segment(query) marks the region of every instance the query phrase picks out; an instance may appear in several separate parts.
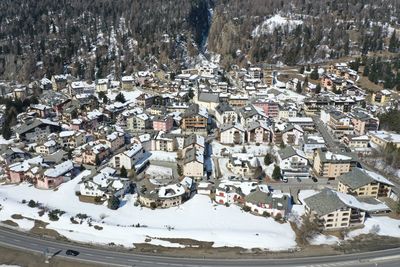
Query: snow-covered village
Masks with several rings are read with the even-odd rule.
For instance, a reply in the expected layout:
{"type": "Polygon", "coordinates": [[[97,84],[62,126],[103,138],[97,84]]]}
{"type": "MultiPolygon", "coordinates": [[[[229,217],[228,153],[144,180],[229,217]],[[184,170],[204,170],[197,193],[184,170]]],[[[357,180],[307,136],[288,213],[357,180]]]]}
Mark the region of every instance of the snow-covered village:
{"type": "Polygon", "coordinates": [[[196,246],[197,242],[207,242],[214,248],[227,247],[268,251],[296,251],[308,246],[325,245],[334,247],[363,235],[400,237],[399,196],[399,162],[400,134],[381,129],[381,115],[398,110],[398,93],[387,89],[370,93],[358,85],[363,74],[352,68],[354,62],[344,62],[323,66],[307,66],[297,69],[252,66],[224,71],[216,61],[203,61],[200,65],[175,74],[151,70],[135,72],[120,79],[104,78],[91,81],[79,80],[70,75],[54,75],[26,85],[2,83],[2,113],[0,211],[0,225],[65,238],[75,242],[131,248],[144,244],[156,247],[181,248],[196,246]]]}

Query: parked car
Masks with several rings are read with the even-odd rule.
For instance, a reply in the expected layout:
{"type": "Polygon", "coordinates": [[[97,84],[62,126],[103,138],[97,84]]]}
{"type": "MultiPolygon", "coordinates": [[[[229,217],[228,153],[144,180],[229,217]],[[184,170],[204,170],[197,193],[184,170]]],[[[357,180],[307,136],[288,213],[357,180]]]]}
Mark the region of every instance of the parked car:
{"type": "Polygon", "coordinates": [[[77,251],[68,249],[66,252],[66,255],[71,256],[78,256],[79,254],[79,252],[77,251]]]}
{"type": "Polygon", "coordinates": [[[281,180],[283,181],[281,182],[288,183],[288,179],[286,178],[282,178],[281,180]]]}

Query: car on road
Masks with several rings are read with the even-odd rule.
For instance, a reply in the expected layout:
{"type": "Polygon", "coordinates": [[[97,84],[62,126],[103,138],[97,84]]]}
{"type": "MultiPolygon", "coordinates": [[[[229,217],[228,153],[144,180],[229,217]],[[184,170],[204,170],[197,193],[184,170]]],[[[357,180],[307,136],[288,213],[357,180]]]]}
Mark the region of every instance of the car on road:
{"type": "Polygon", "coordinates": [[[281,182],[288,183],[288,178],[282,178],[281,180],[283,181],[281,182]]]}
{"type": "Polygon", "coordinates": [[[66,252],[66,255],[71,256],[78,256],[79,254],[79,252],[75,250],[68,249],[66,252]]]}

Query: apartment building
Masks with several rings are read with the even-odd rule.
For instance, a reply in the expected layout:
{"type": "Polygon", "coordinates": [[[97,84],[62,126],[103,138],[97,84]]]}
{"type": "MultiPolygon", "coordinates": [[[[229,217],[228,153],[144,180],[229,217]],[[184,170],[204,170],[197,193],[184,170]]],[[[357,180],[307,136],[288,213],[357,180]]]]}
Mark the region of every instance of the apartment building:
{"type": "Polygon", "coordinates": [[[317,149],[314,155],[314,160],[313,167],[314,171],[318,176],[331,179],[334,179],[341,175],[350,171],[356,164],[352,157],[347,155],[335,153],[319,148],[321,149],[317,149]]]}

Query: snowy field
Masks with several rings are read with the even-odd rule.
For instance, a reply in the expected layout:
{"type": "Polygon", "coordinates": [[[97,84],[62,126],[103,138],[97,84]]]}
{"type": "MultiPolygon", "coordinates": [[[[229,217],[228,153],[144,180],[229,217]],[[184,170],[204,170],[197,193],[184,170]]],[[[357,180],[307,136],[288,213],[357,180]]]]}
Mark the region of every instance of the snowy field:
{"type": "Polygon", "coordinates": [[[159,161],[165,161],[172,162],[176,162],[177,154],[176,152],[157,151],[156,151],[151,151],[150,154],[151,152],[150,160],[159,161]]]}
{"type": "Polygon", "coordinates": [[[85,171],[82,175],[60,186],[57,191],[47,191],[39,190],[27,184],[0,186],[0,204],[3,208],[0,212],[0,221],[11,220],[19,224],[21,228],[28,230],[33,227],[33,223],[30,219],[36,219],[49,223],[47,228],[55,230],[66,237],[77,241],[101,244],[107,244],[111,242],[131,248],[136,243],[144,243],[147,238],[152,240],[148,243],[180,248],[181,244],[160,240],[155,238],[188,238],[203,241],[212,241],[215,247],[227,246],[232,247],[237,246],[245,248],[261,248],[277,251],[296,247],[295,234],[288,223],[282,224],[276,222],[272,219],[252,215],[244,212],[237,206],[226,207],[213,204],[207,196],[197,195],[192,199],[179,207],[154,210],[134,206],[135,196],[128,195],[119,210],[113,211],[104,206],[79,202],[74,192],[77,184],[86,173],[85,171]],[[37,208],[31,208],[20,202],[24,199],[28,201],[32,199],[41,203],[51,209],[59,209],[66,212],[58,221],[50,221],[47,214],[40,217],[37,208]],[[83,213],[92,218],[91,227],[85,219],[82,224],[73,224],[69,218],[79,213],[83,213]],[[20,214],[29,219],[20,220],[10,218],[14,214],[20,214]],[[95,230],[94,225],[101,226],[103,230],[95,230]],[[141,227],[132,227],[139,223],[141,227]]]}
{"type": "Polygon", "coordinates": [[[146,174],[152,177],[171,177],[173,174],[172,168],[165,167],[161,166],[154,165],[150,165],[148,169],[146,169],[146,174]]]}
{"type": "Polygon", "coordinates": [[[232,146],[224,145],[218,142],[214,141],[211,143],[212,149],[212,154],[215,156],[221,156],[221,152],[225,151],[225,153],[241,153],[243,149],[243,147],[245,147],[247,153],[248,153],[254,156],[263,156],[267,154],[267,153],[271,151],[271,147],[266,145],[258,145],[260,146],[254,145],[245,145],[245,146],[240,145],[236,146],[232,146]]]}

